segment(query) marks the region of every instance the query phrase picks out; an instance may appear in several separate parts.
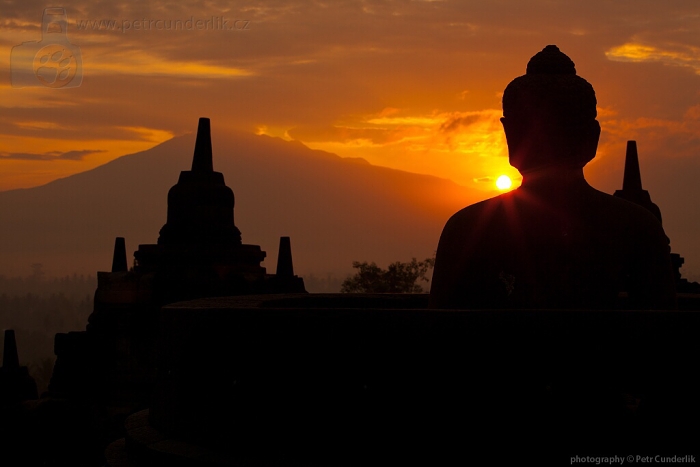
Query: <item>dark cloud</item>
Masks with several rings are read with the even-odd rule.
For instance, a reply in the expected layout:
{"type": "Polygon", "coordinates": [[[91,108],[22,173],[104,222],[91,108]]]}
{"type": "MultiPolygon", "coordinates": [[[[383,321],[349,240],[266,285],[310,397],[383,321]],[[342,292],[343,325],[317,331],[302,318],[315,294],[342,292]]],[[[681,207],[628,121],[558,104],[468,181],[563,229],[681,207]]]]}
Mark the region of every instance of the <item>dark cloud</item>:
{"type": "Polygon", "coordinates": [[[56,159],[63,160],[83,160],[86,156],[97,153],[106,152],[105,150],[75,150],[59,154],[56,159]]]}
{"type": "Polygon", "coordinates": [[[37,161],[49,161],[64,160],[79,161],[83,160],[86,156],[107,151],[103,150],[73,150],[75,151],[61,152],[55,151],[44,153],[0,153],[0,160],[14,160],[37,161]]]}
{"type": "Polygon", "coordinates": [[[463,116],[453,116],[447,119],[440,127],[440,131],[444,133],[451,133],[460,129],[463,127],[466,127],[475,123],[480,120],[483,116],[476,114],[471,115],[463,116]]]}
{"type": "Polygon", "coordinates": [[[374,144],[385,144],[398,141],[407,134],[407,130],[403,128],[390,129],[378,128],[354,128],[338,126],[299,126],[289,130],[288,134],[291,138],[308,142],[339,142],[346,143],[359,140],[365,140],[374,144]]]}

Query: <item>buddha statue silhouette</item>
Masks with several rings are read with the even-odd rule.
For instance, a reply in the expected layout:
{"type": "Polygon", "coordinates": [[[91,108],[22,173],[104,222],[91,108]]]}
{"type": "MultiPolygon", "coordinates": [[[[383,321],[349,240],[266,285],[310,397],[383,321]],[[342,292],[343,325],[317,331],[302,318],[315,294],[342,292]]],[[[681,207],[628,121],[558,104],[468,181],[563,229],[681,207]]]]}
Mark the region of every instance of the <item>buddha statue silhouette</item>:
{"type": "Polygon", "coordinates": [[[583,168],[595,155],[600,134],[594,89],[587,81],[576,75],[574,63],[554,45],[549,45],[529,60],[526,74],[513,80],[504,90],[502,122],[507,140],[510,162],[523,176],[522,185],[516,190],[467,207],[452,216],[444,228],[438,247],[430,299],[432,308],[617,308],[620,291],[627,291],[629,308],[675,308],[675,293],[670,263],[669,241],[659,221],[646,209],[592,188],[584,179],[583,168]]]}

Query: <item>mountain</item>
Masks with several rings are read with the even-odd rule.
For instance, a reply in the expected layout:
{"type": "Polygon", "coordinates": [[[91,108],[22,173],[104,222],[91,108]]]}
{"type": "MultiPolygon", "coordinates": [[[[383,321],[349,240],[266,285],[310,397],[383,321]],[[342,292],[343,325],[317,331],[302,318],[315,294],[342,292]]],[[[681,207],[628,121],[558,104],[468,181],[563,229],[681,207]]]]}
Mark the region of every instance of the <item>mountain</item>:
{"type": "MultiPolygon", "coordinates": [[[[459,209],[484,197],[483,193],[467,189],[447,180],[372,165],[361,159],[347,159],[282,139],[236,132],[217,132],[213,127],[212,134],[215,170],[222,172],[236,197],[235,220],[242,233],[244,243],[261,245],[268,255],[264,263],[270,273],[275,271],[279,236],[290,236],[296,273],[321,275],[332,274],[342,277],[351,272],[352,261],[374,261],[383,267],[392,262],[427,258],[435,251],[441,230],[449,216],[459,209]]],[[[86,273],[110,269],[114,236],[125,236],[130,255],[142,243],[156,243],[159,230],[166,221],[167,191],[176,183],[181,170],[189,170],[194,146],[194,134],[174,138],[146,151],[121,157],[99,167],[34,188],[0,192],[0,275],[27,275],[32,263],[41,263],[47,275],[61,275],[75,272],[86,273]]]]}

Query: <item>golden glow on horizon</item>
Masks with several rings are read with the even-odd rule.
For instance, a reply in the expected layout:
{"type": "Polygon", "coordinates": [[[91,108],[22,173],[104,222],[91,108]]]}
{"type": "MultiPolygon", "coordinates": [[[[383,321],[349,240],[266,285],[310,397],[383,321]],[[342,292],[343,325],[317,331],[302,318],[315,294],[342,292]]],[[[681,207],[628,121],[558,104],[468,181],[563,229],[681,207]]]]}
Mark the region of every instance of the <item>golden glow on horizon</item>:
{"type": "Polygon", "coordinates": [[[505,191],[511,188],[512,184],[512,180],[506,175],[502,175],[497,178],[497,179],[495,183],[497,188],[502,191],[505,191]]]}
{"type": "Polygon", "coordinates": [[[328,127],[299,127],[290,129],[291,136],[314,149],[319,149],[338,154],[342,157],[357,157],[365,159],[372,164],[450,179],[458,184],[475,188],[481,191],[493,191],[495,179],[484,176],[492,173],[508,174],[517,178],[517,173],[508,163],[506,142],[500,119],[502,112],[498,109],[486,109],[477,111],[420,113],[402,109],[387,107],[377,113],[358,117],[328,127]],[[489,183],[480,183],[488,179],[489,183]]]}

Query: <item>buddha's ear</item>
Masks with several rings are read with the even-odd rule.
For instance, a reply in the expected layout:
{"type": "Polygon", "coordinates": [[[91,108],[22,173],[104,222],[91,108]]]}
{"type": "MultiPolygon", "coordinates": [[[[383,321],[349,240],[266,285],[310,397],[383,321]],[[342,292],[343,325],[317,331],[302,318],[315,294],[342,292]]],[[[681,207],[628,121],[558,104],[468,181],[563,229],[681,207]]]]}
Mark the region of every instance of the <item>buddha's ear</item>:
{"type": "Polygon", "coordinates": [[[595,140],[597,146],[600,136],[601,132],[601,128],[600,124],[597,120],[593,120],[590,124],[590,125],[589,129],[590,133],[589,137],[594,140],[595,140]]]}
{"type": "Polygon", "coordinates": [[[529,144],[525,139],[527,132],[524,131],[525,127],[521,121],[503,117],[500,119],[504,129],[508,149],[509,163],[520,171],[524,168],[524,163],[523,158],[527,153],[525,146],[529,144]]]}
{"type": "Polygon", "coordinates": [[[500,120],[503,126],[504,132],[506,137],[506,141],[510,152],[511,146],[511,141],[514,141],[516,139],[512,121],[501,116],[500,120]]]}
{"type": "Polygon", "coordinates": [[[515,124],[516,122],[511,119],[507,119],[506,117],[501,117],[500,120],[503,126],[506,139],[509,144],[515,144],[519,139],[519,127],[515,124]]]}
{"type": "Polygon", "coordinates": [[[581,147],[579,151],[579,159],[582,163],[581,167],[586,164],[595,157],[601,132],[601,128],[598,120],[594,120],[584,126],[581,131],[585,133],[581,139],[581,147]]]}
{"type": "Polygon", "coordinates": [[[506,133],[507,135],[507,131],[506,128],[509,123],[509,119],[508,121],[505,117],[501,117],[500,120],[503,126],[504,130],[506,133]]]}
{"type": "Polygon", "coordinates": [[[597,146],[600,136],[601,132],[601,128],[600,123],[596,120],[595,119],[596,133],[596,144],[597,146]]]}
{"type": "Polygon", "coordinates": [[[526,126],[522,120],[503,117],[501,119],[509,149],[513,149],[519,146],[523,137],[527,133],[525,130],[526,126]]]}

